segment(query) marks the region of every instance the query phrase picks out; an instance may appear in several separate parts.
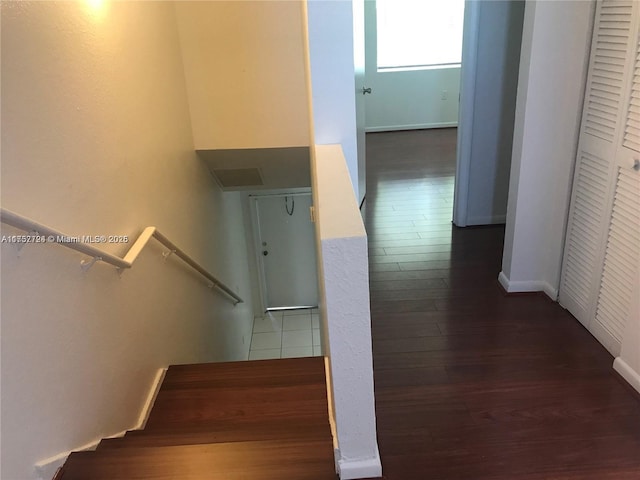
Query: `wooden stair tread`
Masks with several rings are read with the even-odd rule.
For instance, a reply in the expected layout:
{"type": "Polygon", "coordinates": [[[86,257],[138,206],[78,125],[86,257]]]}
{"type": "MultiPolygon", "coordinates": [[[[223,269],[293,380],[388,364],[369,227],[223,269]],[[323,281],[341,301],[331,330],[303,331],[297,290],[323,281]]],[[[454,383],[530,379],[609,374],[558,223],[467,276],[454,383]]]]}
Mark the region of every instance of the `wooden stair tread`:
{"type": "Polygon", "coordinates": [[[285,478],[317,480],[336,480],[332,437],[329,422],[324,359],[306,358],[170,366],[166,374],[144,430],[128,432],[123,438],[104,439],[95,451],[73,453],[67,460],[57,480],[93,480],[178,479],[273,480],[285,478]]]}
{"type": "Polygon", "coordinates": [[[168,370],[144,430],[150,431],[192,425],[199,428],[207,425],[211,428],[228,423],[249,424],[267,419],[286,419],[290,422],[297,418],[301,422],[308,422],[310,417],[328,418],[323,358],[311,357],[309,358],[268,360],[252,362],[236,362],[171,366],[168,370]]]}
{"type": "Polygon", "coordinates": [[[295,401],[300,403],[319,404],[326,403],[326,386],[312,385],[313,386],[302,385],[302,386],[285,388],[279,387],[232,388],[226,389],[222,387],[160,391],[154,404],[154,409],[178,407],[182,402],[185,406],[215,404],[236,410],[255,408],[265,409],[264,405],[273,402],[290,402],[295,401]]]}
{"type": "Polygon", "coordinates": [[[108,480],[161,479],[177,478],[186,480],[217,479],[240,479],[273,480],[287,478],[317,480],[328,479],[335,480],[336,476],[333,463],[333,447],[331,439],[323,440],[262,441],[206,444],[183,446],[131,448],[125,450],[115,449],[98,450],[94,452],[80,452],[72,454],[65,465],[61,480],[78,480],[83,479],[108,480]]]}
{"type": "Polygon", "coordinates": [[[140,430],[127,433],[123,438],[109,438],[101,441],[98,448],[121,448],[131,446],[152,446],[157,447],[175,445],[193,445],[201,443],[216,443],[243,442],[251,440],[273,440],[278,439],[282,440],[297,439],[326,439],[330,432],[328,421],[322,423],[318,422],[283,426],[267,422],[245,428],[238,426],[224,430],[202,429],[198,430],[192,429],[157,431],[150,431],[140,430]]]}
{"type": "Polygon", "coordinates": [[[233,424],[223,428],[217,425],[213,429],[206,426],[198,428],[178,428],[152,431],[142,430],[128,432],[124,437],[101,440],[98,448],[126,448],[130,446],[156,446],[187,445],[207,443],[217,443],[240,442],[252,440],[257,440],[320,439],[331,438],[328,421],[326,418],[323,422],[315,422],[282,424],[282,422],[263,422],[245,426],[233,424]]]}
{"type": "Polygon", "coordinates": [[[244,386],[253,388],[257,387],[288,386],[311,384],[321,385],[325,383],[324,360],[321,356],[300,358],[263,360],[247,362],[245,361],[218,363],[174,365],[167,370],[160,390],[183,389],[192,386],[196,388],[206,387],[210,388],[217,387],[231,388],[244,386]]]}

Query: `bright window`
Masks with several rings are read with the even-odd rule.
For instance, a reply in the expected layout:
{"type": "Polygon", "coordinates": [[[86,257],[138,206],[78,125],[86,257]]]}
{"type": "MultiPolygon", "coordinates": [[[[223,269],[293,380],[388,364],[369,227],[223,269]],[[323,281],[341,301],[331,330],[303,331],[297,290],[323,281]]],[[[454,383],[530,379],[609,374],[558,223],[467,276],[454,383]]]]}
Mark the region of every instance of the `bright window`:
{"type": "Polygon", "coordinates": [[[428,68],[460,65],[461,61],[464,8],[464,0],[376,0],[377,16],[377,60],[378,70],[428,67],[428,68]]]}

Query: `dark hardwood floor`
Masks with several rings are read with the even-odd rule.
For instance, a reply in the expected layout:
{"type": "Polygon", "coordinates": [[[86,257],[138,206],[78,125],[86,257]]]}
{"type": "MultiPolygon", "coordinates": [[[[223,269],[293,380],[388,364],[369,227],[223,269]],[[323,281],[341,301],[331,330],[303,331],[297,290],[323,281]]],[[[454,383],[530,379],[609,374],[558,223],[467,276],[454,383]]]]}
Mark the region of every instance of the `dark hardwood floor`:
{"type": "Polygon", "coordinates": [[[368,177],[366,222],[370,243],[370,273],[375,381],[379,446],[386,480],[428,479],[433,480],[613,480],[640,479],[640,400],[614,375],[611,356],[569,313],[543,295],[505,296],[497,281],[501,263],[504,228],[500,226],[460,229],[451,225],[455,161],[455,129],[367,134],[368,177]]]}

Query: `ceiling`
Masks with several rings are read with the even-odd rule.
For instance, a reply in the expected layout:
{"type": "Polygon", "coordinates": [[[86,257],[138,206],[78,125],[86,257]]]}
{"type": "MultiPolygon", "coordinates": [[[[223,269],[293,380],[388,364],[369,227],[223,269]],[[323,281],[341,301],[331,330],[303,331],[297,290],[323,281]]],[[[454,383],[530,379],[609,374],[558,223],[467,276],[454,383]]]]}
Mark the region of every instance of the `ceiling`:
{"type": "Polygon", "coordinates": [[[211,173],[224,191],[251,190],[265,190],[286,188],[311,187],[310,172],[310,158],[309,147],[290,147],[245,149],[197,150],[197,154],[205,162],[211,173]]]}

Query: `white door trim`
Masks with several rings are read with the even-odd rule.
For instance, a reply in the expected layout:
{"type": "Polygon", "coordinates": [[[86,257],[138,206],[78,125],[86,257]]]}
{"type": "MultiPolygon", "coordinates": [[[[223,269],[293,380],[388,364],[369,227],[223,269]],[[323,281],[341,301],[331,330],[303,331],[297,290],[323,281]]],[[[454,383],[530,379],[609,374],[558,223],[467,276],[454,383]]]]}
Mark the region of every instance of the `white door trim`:
{"type": "Polygon", "coordinates": [[[258,274],[258,290],[261,312],[266,312],[266,278],[263,261],[261,253],[261,239],[259,217],[257,203],[259,196],[249,195],[249,203],[251,216],[253,236],[253,248],[258,274]]]}
{"type": "Polygon", "coordinates": [[[479,23],[480,1],[466,0],[465,7],[463,33],[463,42],[460,87],[460,95],[458,129],[456,168],[454,194],[453,223],[459,227],[467,226],[468,193],[470,172],[471,150],[474,127],[473,123],[475,99],[479,23]]]}

